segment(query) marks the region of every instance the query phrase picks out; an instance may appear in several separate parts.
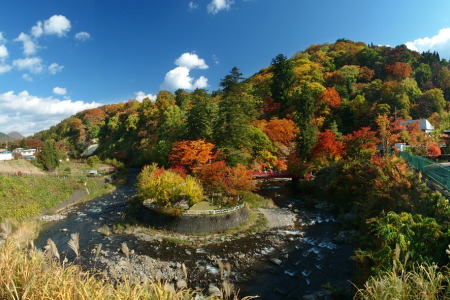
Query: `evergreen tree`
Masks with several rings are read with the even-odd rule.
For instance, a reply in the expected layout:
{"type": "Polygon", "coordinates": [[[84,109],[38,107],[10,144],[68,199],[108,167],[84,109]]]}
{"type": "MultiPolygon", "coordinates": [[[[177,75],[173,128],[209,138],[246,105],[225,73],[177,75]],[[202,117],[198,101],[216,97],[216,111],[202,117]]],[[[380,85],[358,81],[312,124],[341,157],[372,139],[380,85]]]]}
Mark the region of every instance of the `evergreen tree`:
{"type": "Polygon", "coordinates": [[[50,139],[49,139],[44,141],[44,142],[37,158],[38,163],[42,165],[44,169],[48,171],[52,171],[57,167],[59,166],[59,159],[56,147],[56,144],[54,140],[50,139]]]}
{"type": "Polygon", "coordinates": [[[275,102],[280,104],[280,113],[283,113],[288,103],[289,98],[289,94],[291,90],[294,85],[294,76],[293,67],[290,61],[282,54],[280,54],[275,58],[271,61],[273,76],[270,88],[271,89],[272,97],[275,102]]]}
{"type": "Polygon", "coordinates": [[[212,101],[212,97],[204,90],[195,90],[192,95],[192,107],[188,114],[186,124],[186,139],[191,140],[195,140],[202,139],[211,140],[213,136],[213,125],[217,117],[218,112],[218,108],[217,104],[212,101]]]}
{"type": "Polygon", "coordinates": [[[298,151],[300,155],[305,158],[309,158],[311,153],[309,152],[314,145],[316,140],[317,129],[313,122],[314,113],[315,109],[315,101],[310,88],[309,84],[305,83],[302,86],[301,90],[295,92],[293,97],[297,107],[296,108],[295,117],[297,125],[300,129],[298,145],[298,151]]]}
{"type": "Polygon", "coordinates": [[[237,67],[233,67],[229,74],[227,75],[222,79],[221,80],[219,85],[223,88],[223,92],[226,93],[243,79],[241,76],[242,76],[242,73],[240,73],[238,68],[237,67]]]}

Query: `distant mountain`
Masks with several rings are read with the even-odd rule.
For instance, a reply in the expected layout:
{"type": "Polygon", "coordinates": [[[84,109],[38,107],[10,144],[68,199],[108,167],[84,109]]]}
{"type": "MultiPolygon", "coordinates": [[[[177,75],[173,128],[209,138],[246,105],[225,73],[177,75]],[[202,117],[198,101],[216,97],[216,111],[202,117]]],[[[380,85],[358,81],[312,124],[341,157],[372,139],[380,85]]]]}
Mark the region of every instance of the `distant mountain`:
{"type": "Polygon", "coordinates": [[[11,133],[7,134],[12,140],[21,140],[25,137],[23,135],[16,131],[12,132],[9,132],[11,133]]]}
{"type": "Polygon", "coordinates": [[[4,133],[1,133],[0,131],[0,142],[2,143],[7,141],[11,141],[12,140],[10,136],[4,133]]]}

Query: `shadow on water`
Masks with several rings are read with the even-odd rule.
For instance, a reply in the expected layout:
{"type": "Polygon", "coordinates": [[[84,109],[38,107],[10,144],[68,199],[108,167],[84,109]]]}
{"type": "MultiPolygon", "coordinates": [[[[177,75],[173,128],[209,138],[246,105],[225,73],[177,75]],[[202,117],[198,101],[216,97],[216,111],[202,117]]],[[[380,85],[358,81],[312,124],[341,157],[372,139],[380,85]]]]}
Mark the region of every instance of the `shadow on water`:
{"type": "MultiPolygon", "coordinates": [[[[70,240],[70,233],[79,232],[81,251],[89,254],[96,244],[102,243],[105,249],[112,253],[118,251],[121,242],[126,241],[130,249],[141,255],[145,255],[155,259],[170,262],[185,263],[190,273],[188,283],[191,288],[206,288],[209,283],[220,283],[219,269],[217,265],[218,260],[231,263],[232,270],[228,277],[240,291],[239,297],[259,295],[263,299],[301,299],[306,295],[322,290],[324,285],[350,290],[353,267],[353,262],[349,259],[353,254],[352,244],[339,244],[332,241],[338,229],[335,215],[331,212],[316,208],[313,204],[304,201],[292,194],[290,187],[284,181],[270,181],[261,185],[260,194],[273,199],[278,206],[289,209],[296,212],[298,221],[295,227],[275,229],[241,238],[227,239],[220,243],[197,247],[178,245],[159,239],[145,242],[129,235],[117,235],[106,236],[99,233],[98,229],[106,226],[111,227],[122,219],[127,202],[136,193],[132,182],[119,188],[112,194],[103,196],[74,208],[68,214],[66,219],[48,224],[41,233],[36,243],[37,247],[44,247],[48,238],[52,238],[60,250],[65,251],[70,260],[71,254],[66,243],[70,240]]],[[[350,298],[348,291],[341,299],[350,298]]],[[[199,239],[206,238],[192,236],[191,240],[199,239]]]]}

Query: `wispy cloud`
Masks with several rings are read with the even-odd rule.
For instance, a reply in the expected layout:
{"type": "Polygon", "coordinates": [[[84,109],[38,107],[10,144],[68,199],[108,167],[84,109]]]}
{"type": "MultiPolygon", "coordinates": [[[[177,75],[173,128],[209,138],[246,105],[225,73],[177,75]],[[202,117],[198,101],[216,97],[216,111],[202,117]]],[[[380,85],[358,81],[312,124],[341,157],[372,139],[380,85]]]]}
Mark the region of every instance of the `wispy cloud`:
{"type": "Polygon", "coordinates": [[[79,32],[75,34],[75,39],[83,42],[88,40],[92,37],[91,36],[88,32],[79,32]]]}
{"type": "Polygon", "coordinates": [[[197,5],[199,4],[193,1],[190,1],[188,5],[189,7],[189,11],[192,11],[198,8],[199,5],[197,5]]]}
{"type": "Polygon", "coordinates": [[[437,51],[440,55],[441,59],[442,58],[450,59],[450,28],[442,28],[437,35],[430,37],[419,38],[413,41],[406,42],[405,44],[409,49],[420,52],[429,51],[437,51]]]}
{"type": "Polygon", "coordinates": [[[8,72],[13,68],[11,66],[6,64],[1,64],[0,62],[0,74],[8,72]]]}
{"type": "Polygon", "coordinates": [[[58,123],[64,119],[80,111],[100,106],[100,104],[95,102],[89,103],[82,101],[74,101],[69,99],[61,100],[51,97],[43,98],[31,95],[26,90],[16,94],[12,91],[0,94],[0,107],[2,108],[0,112],[0,132],[6,132],[17,131],[25,135],[29,135],[46,129],[58,123]]]}
{"type": "Polygon", "coordinates": [[[212,14],[214,15],[223,10],[228,10],[230,9],[232,4],[234,4],[234,0],[213,0],[208,4],[207,9],[208,13],[212,14]]]}
{"type": "Polygon", "coordinates": [[[5,45],[1,45],[0,43],[0,61],[1,61],[5,59],[9,56],[9,54],[8,50],[5,45]]]}
{"type": "Polygon", "coordinates": [[[191,69],[206,69],[210,67],[205,63],[204,59],[199,58],[197,54],[193,53],[184,53],[174,62],[177,67],[173,69],[166,73],[164,81],[160,88],[171,91],[178,89],[183,89],[192,90],[198,88],[204,88],[208,86],[208,79],[201,75],[198,79],[191,78],[190,73],[191,69]]]}
{"type": "Polygon", "coordinates": [[[54,75],[62,71],[64,67],[65,66],[60,66],[60,65],[56,63],[52,63],[49,67],[48,65],[48,72],[52,75],[54,75]]]}
{"type": "Polygon", "coordinates": [[[30,72],[34,74],[39,74],[43,72],[44,68],[42,64],[42,59],[38,57],[28,57],[21,59],[17,59],[13,61],[13,66],[15,67],[19,70],[25,70],[30,72]]]}
{"type": "Polygon", "coordinates": [[[29,35],[22,32],[14,41],[21,42],[24,44],[22,46],[23,50],[23,54],[26,56],[30,56],[36,54],[38,47],[38,45],[36,41],[32,40],[32,39],[29,35]]]}
{"type": "Polygon", "coordinates": [[[53,89],[53,93],[57,95],[65,95],[67,94],[67,90],[66,88],[58,87],[54,87],[53,89]]]}

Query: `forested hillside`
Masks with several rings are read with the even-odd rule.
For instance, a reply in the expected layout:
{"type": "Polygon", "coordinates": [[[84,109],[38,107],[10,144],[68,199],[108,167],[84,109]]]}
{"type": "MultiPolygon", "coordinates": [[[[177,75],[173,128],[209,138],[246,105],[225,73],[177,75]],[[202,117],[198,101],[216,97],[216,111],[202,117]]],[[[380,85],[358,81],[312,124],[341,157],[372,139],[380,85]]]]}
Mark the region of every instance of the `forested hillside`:
{"type": "Polygon", "coordinates": [[[224,159],[230,165],[240,163],[255,169],[285,169],[288,155],[296,168],[301,161],[303,171],[346,157],[354,157],[364,154],[373,155],[379,142],[392,145],[396,142],[426,145],[429,150],[434,140],[421,136],[417,126],[404,126],[397,120],[426,118],[435,126],[435,138],[445,129],[450,128],[450,115],[447,108],[450,100],[450,68],[448,62],[440,59],[438,53],[419,53],[408,50],[404,45],[394,47],[375,46],[347,40],[338,40],[335,44],[313,45],[289,58],[281,54],[272,59],[270,66],[245,79],[236,67],[223,77],[218,91],[196,90],[190,93],[179,89],[175,93],[160,91],[155,102],[145,99],[142,103],[134,100],[83,111],[63,121],[49,130],[35,135],[41,139],[54,138],[60,145],[72,150],[83,151],[91,140],[101,144],[96,154],[103,158],[116,158],[130,164],[142,165],[154,162],[166,166],[179,164],[170,157],[172,151],[181,151],[183,141],[192,141],[191,148],[201,141],[212,143],[211,153],[216,161],[224,159]],[[396,132],[393,136],[383,136],[383,130],[390,127],[396,132]]]}

